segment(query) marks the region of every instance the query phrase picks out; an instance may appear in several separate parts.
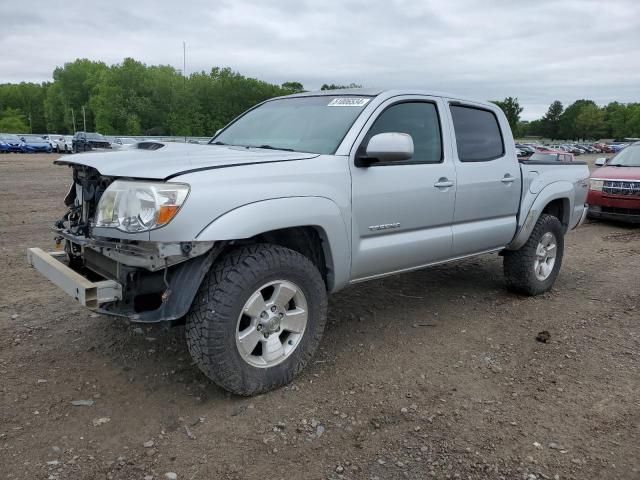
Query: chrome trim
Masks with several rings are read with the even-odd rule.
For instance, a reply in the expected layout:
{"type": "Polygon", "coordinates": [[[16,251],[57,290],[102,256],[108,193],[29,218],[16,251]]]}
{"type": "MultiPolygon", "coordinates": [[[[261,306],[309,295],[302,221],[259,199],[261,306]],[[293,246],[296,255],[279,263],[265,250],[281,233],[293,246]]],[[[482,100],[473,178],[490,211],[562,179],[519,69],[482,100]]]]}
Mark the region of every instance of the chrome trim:
{"type": "Polygon", "coordinates": [[[589,205],[585,204],[583,208],[583,211],[580,218],[578,222],[573,228],[574,229],[580,228],[579,227],[583,224],[587,217],[589,209],[589,205]]]}

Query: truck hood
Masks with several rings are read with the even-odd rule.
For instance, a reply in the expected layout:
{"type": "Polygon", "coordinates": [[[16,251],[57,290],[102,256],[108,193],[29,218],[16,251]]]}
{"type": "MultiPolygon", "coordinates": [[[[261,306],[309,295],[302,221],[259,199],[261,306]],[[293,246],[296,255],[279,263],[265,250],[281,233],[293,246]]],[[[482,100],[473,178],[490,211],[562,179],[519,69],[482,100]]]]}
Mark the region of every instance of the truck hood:
{"type": "Polygon", "coordinates": [[[607,179],[612,180],[640,180],[640,167],[621,167],[605,166],[592,172],[591,178],[607,179]]]}
{"type": "Polygon", "coordinates": [[[140,142],[132,149],[104,152],[91,152],[62,157],[53,163],[61,165],[83,165],[95,168],[102,175],[107,176],[165,180],[186,173],[202,170],[275,162],[299,160],[317,157],[319,154],[230,146],[151,142],[140,142]]]}

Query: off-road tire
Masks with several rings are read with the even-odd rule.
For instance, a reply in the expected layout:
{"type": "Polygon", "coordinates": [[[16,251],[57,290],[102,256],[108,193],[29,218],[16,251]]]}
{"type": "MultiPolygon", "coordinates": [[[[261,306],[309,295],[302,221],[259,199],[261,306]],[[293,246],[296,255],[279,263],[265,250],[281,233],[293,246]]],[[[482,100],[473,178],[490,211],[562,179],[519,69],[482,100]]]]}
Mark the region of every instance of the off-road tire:
{"type": "Polygon", "coordinates": [[[203,280],[186,319],[186,336],[188,348],[193,359],[206,376],[223,388],[235,394],[247,396],[269,391],[289,383],[305,366],[317,349],[326,323],[327,295],[325,284],[316,266],[306,257],[292,250],[272,244],[256,244],[235,249],[217,261],[203,280]],[[236,345],[236,331],[240,313],[249,297],[263,284],[277,279],[284,279],[295,283],[305,295],[308,306],[308,319],[304,334],[297,347],[283,362],[268,368],[259,368],[251,365],[242,358],[236,345]]]}
{"type": "Polygon", "coordinates": [[[557,217],[543,213],[538,220],[526,244],[516,251],[505,251],[503,265],[507,286],[512,291],[531,296],[539,295],[551,289],[558,275],[562,263],[564,247],[564,237],[562,224],[557,217]],[[536,253],[539,242],[547,232],[551,232],[555,236],[557,247],[556,259],[551,273],[544,281],[537,278],[534,269],[534,265],[537,257],[536,253]]]}

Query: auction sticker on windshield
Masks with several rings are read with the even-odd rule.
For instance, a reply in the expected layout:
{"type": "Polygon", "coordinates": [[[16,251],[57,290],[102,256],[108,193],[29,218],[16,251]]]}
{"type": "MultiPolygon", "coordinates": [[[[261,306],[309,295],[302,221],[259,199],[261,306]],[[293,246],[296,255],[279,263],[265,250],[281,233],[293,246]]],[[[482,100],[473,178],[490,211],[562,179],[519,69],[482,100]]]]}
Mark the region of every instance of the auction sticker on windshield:
{"type": "Polygon", "coordinates": [[[338,97],[340,98],[335,98],[331,100],[328,104],[328,106],[347,107],[361,107],[367,104],[371,100],[368,98],[344,97],[338,97]]]}

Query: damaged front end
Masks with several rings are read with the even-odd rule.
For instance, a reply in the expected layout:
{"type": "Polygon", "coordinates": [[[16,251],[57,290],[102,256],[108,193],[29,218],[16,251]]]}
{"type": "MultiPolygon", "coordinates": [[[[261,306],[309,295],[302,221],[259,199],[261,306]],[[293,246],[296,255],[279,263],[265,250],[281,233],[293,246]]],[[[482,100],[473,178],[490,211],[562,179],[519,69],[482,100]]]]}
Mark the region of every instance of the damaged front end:
{"type": "MultiPolygon", "coordinates": [[[[118,205],[99,206],[101,198],[113,190],[113,182],[128,183],[117,178],[102,176],[94,167],[73,164],[73,184],[64,201],[68,209],[62,218],[54,224],[57,248],[64,250],[67,263],[71,273],[57,272],[53,278],[30,260],[31,264],[71,295],[75,287],[79,292],[78,283],[83,281],[72,274],[79,274],[93,285],[104,285],[104,280],[114,282],[119,293],[111,296],[97,296],[94,303],[82,303],[101,313],[125,317],[137,322],[155,322],[179,319],[186,314],[201,282],[223,245],[212,242],[156,242],[149,240],[149,229],[145,230],[143,214],[137,219],[126,218],[126,227],[139,230],[131,233],[112,228],[104,228],[105,219],[98,218],[110,215],[117,220],[122,220],[122,212],[116,212],[118,205]],[[56,280],[61,274],[63,280],[56,280]]],[[[44,267],[51,268],[49,259],[45,259],[44,267]]],[[[146,211],[144,215],[151,216],[160,214],[146,211]]],[[[30,252],[30,259],[34,256],[34,252],[30,252]]]]}

